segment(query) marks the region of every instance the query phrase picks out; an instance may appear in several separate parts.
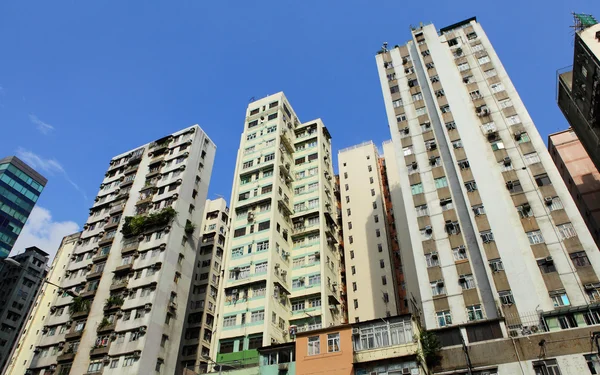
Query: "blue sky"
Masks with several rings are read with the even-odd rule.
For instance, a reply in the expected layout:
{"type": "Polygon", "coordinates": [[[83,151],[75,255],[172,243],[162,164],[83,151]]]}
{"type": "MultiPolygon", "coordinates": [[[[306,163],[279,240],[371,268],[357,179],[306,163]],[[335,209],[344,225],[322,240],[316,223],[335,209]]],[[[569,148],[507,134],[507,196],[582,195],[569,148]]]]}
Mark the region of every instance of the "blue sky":
{"type": "Polygon", "coordinates": [[[44,209],[35,213],[17,246],[33,244],[54,248],[61,236],[83,224],[111,156],[198,122],[219,147],[208,197],[222,195],[229,200],[237,147],[248,101],[283,90],[303,122],[320,116],[333,136],[334,151],[372,138],[377,144],[390,137],[374,57],[382,43],[403,44],[410,38],[409,24],[433,23],[440,28],[475,15],[482,24],[543,136],[568,126],[555,103],[556,70],[572,63],[572,10],[600,15],[600,3],[591,0],[559,1],[442,2],[366,1],[201,1],[21,1],[3,2],[0,6],[0,103],[1,155],[19,154],[27,158],[50,180],[37,205],[44,209]]]}

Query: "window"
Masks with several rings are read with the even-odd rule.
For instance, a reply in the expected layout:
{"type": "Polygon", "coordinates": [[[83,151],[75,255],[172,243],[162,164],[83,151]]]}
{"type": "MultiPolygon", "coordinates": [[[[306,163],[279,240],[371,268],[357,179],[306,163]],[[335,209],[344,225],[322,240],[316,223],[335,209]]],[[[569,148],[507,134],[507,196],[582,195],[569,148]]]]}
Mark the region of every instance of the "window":
{"type": "Polygon", "coordinates": [[[425,115],[427,112],[425,107],[421,107],[416,109],[416,115],[418,116],[425,115]]]}
{"type": "Polygon", "coordinates": [[[472,274],[467,274],[469,275],[460,275],[459,280],[459,282],[463,290],[473,289],[476,287],[474,278],[472,274]]]}
{"type": "Polygon", "coordinates": [[[426,259],[427,267],[432,267],[439,266],[439,261],[437,253],[433,252],[435,253],[431,253],[425,254],[426,259]]]}
{"type": "Polygon", "coordinates": [[[489,231],[484,231],[480,232],[480,236],[482,240],[484,243],[488,243],[494,241],[494,237],[492,232],[488,230],[489,231]]]}
{"type": "Polygon", "coordinates": [[[535,163],[539,163],[540,161],[539,154],[538,156],[537,152],[533,152],[524,155],[525,163],[527,165],[531,165],[535,163]]]}
{"type": "Polygon", "coordinates": [[[398,99],[393,101],[393,107],[396,108],[403,106],[403,104],[402,99],[398,99]]]}
{"type": "Polygon", "coordinates": [[[506,291],[499,291],[498,293],[500,300],[503,305],[510,305],[514,304],[514,299],[512,293],[512,291],[508,290],[506,291]]]}
{"type": "Polygon", "coordinates": [[[444,105],[440,107],[440,111],[443,113],[450,113],[451,111],[450,106],[448,105],[444,105]]]}
{"type": "Polygon", "coordinates": [[[452,122],[447,122],[445,125],[446,129],[449,131],[455,129],[456,129],[456,125],[454,121],[450,121],[452,122]]]}
{"type": "Polygon", "coordinates": [[[100,372],[102,371],[103,363],[102,361],[93,361],[92,363],[91,361],[88,367],[88,373],[100,372]]]}
{"type": "Polygon", "coordinates": [[[457,261],[461,260],[468,259],[466,251],[466,248],[463,246],[458,246],[460,247],[452,248],[453,256],[454,260],[457,261]]]}
{"type": "Polygon", "coordinates": [[[417,217],[420,217],[429,215],[428,208],[428,206],[426,205],[421,205],[415,207],[417,213],[417,217]]]}
{"type": "Polygon", "coordinates": [[[506,186],[510,193],[519,193],[523,191],[522,184],[521,186],[520,181],[516,180],[514,181],[508,181],[506,182],[506,186]]]}
{"type": "Polygon", "coordinates": [[[300,311],[305,309],[305,301],[303,300],[299,300],[301,301],[291,301],[292,311],[300,311]]]}
{"type": "Polygon", "coordinates": [[[490,89],[492,92],[493,93],[497,93],[505,90],[503,84],[501,83],[496,83],[491,85],[490,84],[490,89]]]}
{"type": "Polygon", "coordinates": [[[554,211],[556,210],[563,209],[562,201],[561,201],[559,197],[551,197],[553,198],[546,199],[546,204],[550,211],[554,211]]]}
{"type": "Polygon", "coordinates": [[[491,267],[492,272],[497,272],[504,271],[504,268],[503,263],[501,259],[497,258],[498,259],[493,259],[489,261],[490,269],[491,267]]]}
{"type": "Polygon", "coordinates": [[[451,314],[449,310],[444,311],[436,312],[436,315],[438,322],[439,327],[444,327],[452,324],[452,319],[451,314]]]}
{"type": "Polygon", "coordinates": [[[497,142],[492,142],[491,145],[492,150],[495,151],[500,150],[505,148],[505,147],[502,141],[495,141],[497,142]]]}
{"type": "Polygon", "coordinates": [[[465,187],[468,192],[473,192],[477,190],[477,186],[475,181],[470,181],[465,183],[465,187]]]}
{"type": "Polygon", "coordinates": [[[561,375],[560,369],[556,360],[552,359],[551,360],[537,361],[533,361],[533,368],[536,375],[561,375]]]}
{"type": "Polygon", "coordinates": [[[575,267],[581,267],[590,266],[591,264],[585,252],[586,251],[578,251],[580,252],[575,252],[570,254],[570,256],[571,260],[575,267]]]}
{"type": "Polygon", "coordinates": [[[423,96],[421,92],[417,93],[412,95],[412,100],[414,101],[423,100],[423,96]]]}
{"type": "Polygon", "coordinates": [[[507,122],[509,125],[513,125],[521,123],[520,117],[518,115],[515,115],[507,117],[507,122]]]}
{"type": "Polygon", "coordinates": [[[458,149],[463,147],[462,141],[460,139],[458,140],[452,141],[452,145],[454,149],[458,149]]]}
{"type": "Polygon", "coordinates": [[[483,65],[490,62],[492,60],[488,57],[490,56],[484,56],[479,58],[478,59],[478,63],[481,65],[483,65]]]}
{"type": "Polygon", "coordinates": [[[469,64],[465,62],[466,63],[462,63],[458,65],[458,70],[462,72],[463,71],[469,70],[470,68],[469,64]]]}
{"type": "Polygon", "coordinates": [[[484,72],[484,76],[485,74],[486,78],[490,78],[496,76],[497,76],[497,71],[494,69],[489,69],[484,72]]]}
{"type": "Polygon", "coordinates": [[[483,312],[481,306],[482,305],[473,305],[467,307],[468,320],[470,321],[479,320],[483,319],[483,312]]]}
{"type": "Polygon", "coordinates": [[[476,206],[472,206],[472,209],[475,215],[475,216],[479,216],[485,214],[485,209],[483,205],[474,205],[476,206]]]}
{"type": "Polygon", "coordinates": [[[573,223],[566,223],[564,224],[558,225],[557,228],[559,232],[561,240],[564,240],[573,237],[575,237],[577,234],[572,224],[573,223]]]}
{"type": "Polygon", "coordinates": [[[412,195],[420,194],[424,192],[423,187],[424,186],[420,183],[415,184],[411,185],[411,189],[412,195]]]}
{"type": "Polygon", "coordinates": [[[508,99],[500,100],[499,103],[500,107],[503,108],[508,108],[513,106],[513,104],[510,98],[506,98],[508,99]]]}
{"type": "Polygon", "coordinates": [[[390,93],[392,94],[397,93],[399,92],[399,88],[398,85],[397,85],[390,87],[390,93]]]}
{"type": "Polygon", "coordinates": [[[406,121],[406,115],[404,114],[400,114],[396,116],[397,122],[401,122],[406,121]]]}
{"type": "Polygon", "coordinates": [[[541,259],[537,261],[538,267],[539,267],[541,272],[546,274],[549,273],[556,272],[556,268],[553,261],[550,256],[547,258],[541,259]]]}
{"type": "Polygon", "coordinates": [[[340,350],[340,334],[338,333],[334,333],[332,334],[328,334],[327,337],[327,341],[328,353],[335,352],[339,352],[340,350]]]}
{"type": "Polygon", "coordinates": [[[313,336],[308,338],[308,355],[311,356],[320,354],[320,337],[318,336],[313,336]]]}
{"type": "MultiPolygon", "coordinates": [[[[387,285],[387,279],[385,275],[384,275],[380,278],[382,278],[382,285],[387,285]]],[[[386,302],[388,302],[387,300],[386,302]]]]}
{"type": "Polygon", "coordinates": [[[446,177],[439,177],[441,178],[437,178],[434,180],[436,188],[438,189],[440,188],[447,187],[448,185],[448,183],[446,177]]]}
{"type": "Polygon", "coordinates": [[[551,185],[551,181],[548,176],[548,175],[544,173],[545,174],[538,175],[534,177],[537,185],[540,187],[543,186],[551,185]]]}
{"type": "Polygon", "coordinates": [[[444,284],[443,280],[439,280],[430,283],[431,288],[432,296],[436,296],[441,295],[446,293],[444,284]]]}
{"type": "Polygon", "coordinates": [[[251,322],[257,322],[264,321],[264,310],[258,310],[260,311],[255,311],[251,312],[251,322]]]}

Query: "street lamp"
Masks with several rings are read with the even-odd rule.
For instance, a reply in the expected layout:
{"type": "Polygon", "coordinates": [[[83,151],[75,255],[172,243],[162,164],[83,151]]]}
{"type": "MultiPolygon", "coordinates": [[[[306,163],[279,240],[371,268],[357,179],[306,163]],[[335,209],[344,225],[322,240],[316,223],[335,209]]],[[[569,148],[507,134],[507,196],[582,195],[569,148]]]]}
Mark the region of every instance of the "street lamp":
{"type": "MultiPolygon", "coordinates": [[[[2,261],[12,266],[20,268],[24,270],[26,270],[26,269],[21,263],[17,261],[12,258],[6,258],[2,260],[2,261]]],[[[58,288],[62,288],[60,286],[53,283],[44,278],[38,276],[32,275],[33,276],[37,278],[43,282],[58,288]]],[[[70,290],[65,290],[66,294],[72,297],[78,297],[78,295],[70,290]]]]}

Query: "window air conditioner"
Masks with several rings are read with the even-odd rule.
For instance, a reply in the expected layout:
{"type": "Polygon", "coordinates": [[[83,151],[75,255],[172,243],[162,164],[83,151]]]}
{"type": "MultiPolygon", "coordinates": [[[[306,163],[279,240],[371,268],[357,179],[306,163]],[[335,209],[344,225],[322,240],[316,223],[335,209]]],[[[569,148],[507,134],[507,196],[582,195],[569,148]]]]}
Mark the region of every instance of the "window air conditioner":
{"type": "Polygon", "coordinates": [[[551,205],[553,201],[553,198],[551,197],[545,197],[544,200],[546,204],[547,205],[551,205]]]}

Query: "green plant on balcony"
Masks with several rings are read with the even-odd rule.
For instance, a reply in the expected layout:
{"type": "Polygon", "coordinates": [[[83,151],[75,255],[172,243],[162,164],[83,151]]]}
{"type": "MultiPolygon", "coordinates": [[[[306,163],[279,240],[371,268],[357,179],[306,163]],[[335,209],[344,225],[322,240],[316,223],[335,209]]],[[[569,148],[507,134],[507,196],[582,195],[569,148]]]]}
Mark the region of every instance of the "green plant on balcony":
{"type": "Polygon", "coordinates": [[[81,297],[77,296],[79,297],[74,297],[72,302],[70,306],[69,307],[69,311],[70,315],[74,315],[73,314],[82,312],[89,311],[90,306],[91,302],[90,300],[86,300],[81,297]]]}
{"type": "Polygon", "coordinates": [[[441,363],[441,357],[440,353],[441,349],[441,345],[436,335],[432,332],[422,330],[419,335],[419,339],[421,342],[421,348],[417,354],[421,361],[425,363],[430,370],[437,366],[441,363]]]}
{"type": "Polygon", "coordinates": [[[163,226],[169,224],[177,215],[176,211],[171,207],[167,207],[158,212],[145,215],[129,216],[125,217],[123,226],[121,232],[125,237],[129,237],[139,235],[149,228],[156,226],[163,226]]]}
{"type": "Polygon", "coordinates": [[[195,231],[196,227],[196,225],[189,220],[186,221],[185,229],[185,233],[190,234],[191,234],[195,231]]]}
{"type": "Polygon", "coordinates": [[[98,329],[102,329],[110,325],[111,323],[108,319],[107,317],[104,317],[100,323],[99,322],[98,329]]]}
{"type": "Polygon", "coordinates": [[[120,296],[115,296],[110,296],[105,302],[105,308],[108,308],[122,306],[124,302],[124,298],[120,296]]]}

